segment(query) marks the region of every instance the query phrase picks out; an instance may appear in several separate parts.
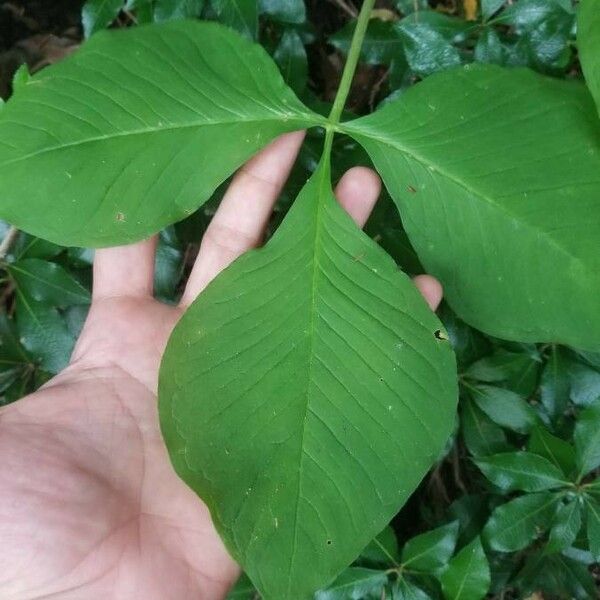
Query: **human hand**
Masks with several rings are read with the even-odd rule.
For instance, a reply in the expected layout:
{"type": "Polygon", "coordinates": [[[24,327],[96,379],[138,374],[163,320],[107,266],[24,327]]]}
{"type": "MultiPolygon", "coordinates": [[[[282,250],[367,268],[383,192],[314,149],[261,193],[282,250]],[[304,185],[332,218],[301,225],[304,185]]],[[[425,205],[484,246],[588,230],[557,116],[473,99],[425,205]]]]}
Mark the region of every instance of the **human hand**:
{"type": "MultiPolygon", "coordinates": [[[[68,368],[37,392],[0,411],[0,546],[4,549],[0,574],[0,596],[5,600],[52,598],[63,600],[174,600],[223,598],[240,572],[227,553],[212,524],[207,508],[173,472],[158,427],[156,390],[160,360],[171,331],[185,309],[219,272],[245,251],[260,244],[265,225],[303,139],[302,132],[280,137],[237,173],[207,231],[179,306],[164,305],[152,298],[155,240],[97,251],[94,264],[94,289],[90,312],[68,368]]],[[[373,171],[360,167],[348,170],[336,188],[336,197],[360,227],[372,211],[380,190],[380,181],[373,171]]],[[[429,276],[419,276],[415,282],[433,309],[441,299],[441,286],[429,276]]]]}

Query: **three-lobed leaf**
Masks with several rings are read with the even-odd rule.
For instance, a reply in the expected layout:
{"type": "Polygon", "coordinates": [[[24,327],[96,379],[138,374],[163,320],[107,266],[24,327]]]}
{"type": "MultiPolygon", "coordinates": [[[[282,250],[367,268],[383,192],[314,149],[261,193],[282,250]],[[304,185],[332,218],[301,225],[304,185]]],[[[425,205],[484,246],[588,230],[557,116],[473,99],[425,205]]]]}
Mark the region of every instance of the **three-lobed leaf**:
{"type": "Polygon", "coordinates": [[[436,335],[442,327],[410,282],[380,248],[358,229],[333,198],[326,161],[309,181],[281,226],[266,246],[239,259],[200,296],[183,317],[171,337],[160,371],[160,423],[177,472],[206,500],[217,527],[233,556],[239,560],[265,598],[303,598],[329,582],[385,526],[434,462],[451,432],[456,401],[455,366],[449,343],[436,335]],[[242,426],[248,435],[237,435],[242,426]]]}
{"type": "MultiPolygon", "coordinates": [[[[266,597],[301,598],[332,579],[385,523],[415,487],[448,437],[455,397],[449,344],[437,337],[440,326],[407,280],[374,244],[360,234],[332,198],[326,158],[269,246],[240,260],[213,283],[184,318],[170,342],[161,377],[161,424],[178,473],[205,499],[232,554],[242,562],[266,597]],[[242,440],[237,434],[242,424],[253,434],[242,440]],[[340,516],[340,502],[349,508],[340,516]]],[[[600,322],[592,309],[599,285],[594,239],[598,232],[597,125],[589,118],[591,102],[577,85],[553,83],[527,74],[480,68],[434,77],[374,116],[334,127],[363,143],[381,170],[424,261],[445,281],[452,302],[468,321],[507,338],[559,341],[590,349],[598,346],[600,322]],[[503,130],[487,121],[482,106],[499,116],[503,130]],[[539,107],[555,111],[548,127],[539,107]],[[519,125],[525,134],[516,144],[511,130],[519,125]],[[498,86],[507,94],[506,102],[497,103],[498,86]],[[446,151],[460,139],[459,154],[446,151]],[[526,263],[515,259],[526,254],[533,258],[526,263]]],[[[100,245],[139,239],[194,211],[239,164],[281,132],[326,122],[297,101],[263,51],[216,26],[186,22],[97,36],[73,58],[19,85],[15,99],[0,115],[0,176],[6,188],[2,215],[30,231],[61,242],[100,245]],[[28,181],[32,168],[42,174],[43,187],[28,181]]],[[[556,510],[554,495],[523,497],[519,522],[505,523],[509,510],[497,509],[486,531],[498,534],[502,548],[514,543],[493,528],[520,523],[519,542],[539,532],[538,517],[556,510]]],[[[220,14],[238,3],[211,2],[220,14]]],[[[247,35],[256,35],[254,15],[247,35]]],[[[258,3],[247,2],[252,16],[258,3]]]]}

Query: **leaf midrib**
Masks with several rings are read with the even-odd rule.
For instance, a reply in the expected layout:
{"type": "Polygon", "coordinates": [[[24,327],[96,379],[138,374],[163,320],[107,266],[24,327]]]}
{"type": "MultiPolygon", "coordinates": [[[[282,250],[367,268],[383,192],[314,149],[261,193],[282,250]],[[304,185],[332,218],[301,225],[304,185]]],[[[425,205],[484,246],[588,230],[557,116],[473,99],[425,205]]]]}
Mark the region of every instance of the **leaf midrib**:
{"type": "Polygon", "coordinates": [[[455,600],[459,600],[461,597],[463,592],[466,585],[467,579],[470,574],[472,565],[475,557],[476,551],[474,550],[471,554],[466,568],[464,573],[456,595],[455,600]]]}
{"type": "MultiPolygon", "coordinates": [[[[545,510],[550,506],[557,501],[558,495],[554,492],[547,500],[532,511],[519,518],[503,530],[503,534],[505,535],[507,531],[512,531],[516,527],[520,526],[522,523],[527,521],[533,518],[539,513],[545,510]]],[[[542,495],[546,492],[541,492],[542,495]]]]}
{"type": "MultiPolygon", "coordinates": [[[[542,482],[552,483],[553,485],[545,489],[551,489],[555,487],[569,486],[569,482],[560,480],[555,476],[548,473],[533,473],[533,474],[524,467],[519,468],[508,465],[498,466],[488,462],[487,466],[495,467],[500,471],[504,471],[511,474],[521,476],[529,476],[532,480],[536,479],[542,482]]],[[[483,460],[479,462],[484,462],[483,460]]]]}
{"type": "Polygon", "coordinates": [[[319,197],[316,204],[313,261],[311,279],[311,292],[309,322],[309,341],[308,356],[306,404],[300,439],[299,453],[298,483],[294,513],[292,551],[290,557],[290,567],[288,577],[287,597],[291,597],[293,580],[294,564],[298,540],[298,518],[302,485],[302,468],[305,454],[304,449],[304,442],[309,410],[311,383],[313,379],[314,358],[314,345],[316,326],[316,310],[317,288],[320,271],[320,266],[317,259],[321,243],[322,213],[325,202],[322,196],[324,189],[324,184],[328,181],[326,177],[328,171],[321,163],[320,179],[317,185],[319,197]]]}
{"type": "Polygon", "coordinates": [[[23,275],[43,284],[52,289],[62,293],[65,293],[79,299],[83,300],[87,303],[89,303],[89,297],[86,289],[74,280],[70,283],[81,288],[78,291],[70,290],[55,284],[48,280],[36,275],[32,271],[28,271],[13,264],[9,266],[9,270],[15,271],[23,275]]]}
{"type": "MultiPolygon", "coordinates": [[[[275,122],[282,123],[298,123],[301,127],[314,126],[321,126],[326,122],[319,115],[310,113],[302,114],[286,113],[267,118],[257,118],[208,121],[204,120],[167,127],[152,127],[143,129],[123,131],[104,135],[91,137],[59,145],[52,146],[0,163],[1,168],[45,154],[98,142],[132,136],[163,133],[167,132],[211,126],[226,125],[275,122]]],[[[20,125],[17,121],[13,124],[20,125]]]]}
{"type": "Polygon", "coordinates": [[[414,160],[429,170],[433,169],[437,173],[451,181],[471,195],[480,198],[497,211],[502,213],[511,220],[523,225],[534,233],[536,237],[540,235],[554,247],[585,270],[587,270],[584,262],[581,257],[574,254],[557,240],[550,236],[548,232],[521,218],[497,202],[487,194],[476,189],[470,188],[468,184],[458,177],[448,172],[444,168],[422,156],[413,150],[399,144],[396,140],[375,135],[371,131],[362,129],[349,123],[339,125],[340,131],[357,138],[362,137],[381,143],[400,152],[406,157],[414,160]]]}

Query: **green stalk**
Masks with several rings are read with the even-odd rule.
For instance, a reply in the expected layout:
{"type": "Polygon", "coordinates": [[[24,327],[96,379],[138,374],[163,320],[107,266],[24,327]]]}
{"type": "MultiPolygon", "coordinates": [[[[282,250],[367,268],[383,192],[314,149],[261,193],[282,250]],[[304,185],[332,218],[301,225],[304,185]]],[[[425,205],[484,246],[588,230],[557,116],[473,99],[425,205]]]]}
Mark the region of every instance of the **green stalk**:
{"type": "Polygon", "coordinates": [[[363,42],[372,10],[376,0],[364,0],[358,19],[345,65],[340,83],[328,121],[329,125],[328,129],[328,133],[338,124],[350,90],[353,77],[355,72],[363,42]]]}

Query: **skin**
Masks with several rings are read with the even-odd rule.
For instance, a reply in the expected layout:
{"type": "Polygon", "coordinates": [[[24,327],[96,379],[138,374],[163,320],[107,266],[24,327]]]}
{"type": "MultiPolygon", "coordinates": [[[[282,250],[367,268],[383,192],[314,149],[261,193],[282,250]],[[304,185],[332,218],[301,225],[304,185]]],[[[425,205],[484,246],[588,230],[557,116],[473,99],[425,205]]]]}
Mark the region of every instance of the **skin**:
{"type": "MultiPolygon", "coordinates": [[[[302,131],[281,137],[239,170],[203,239],[201,249],[179,306],[165,306],[152,297],[155,239],[127,246],[96,251],[91,311],[68,367],[39,391],[0,411],[0,544],[3,549],[0,571],[0,596],[5,600],[57,599],[62,600],[188,600],[224,598],[240,571],[225,549],[212,524],[208,510],[173,472],[159,431],[156,394],[159,362],[171,331],[186,308],[218,273],[244,252],[260,244],[268,218],[303,140],[302,131]]],[[[349,169],[336,187],[336,197],[360,227],[364,224],[380,193],[380,180],[372,170],[360,167],[349,169]]],[[[431,277],[420,276],[414,280],[433,310],[441,300],[441,285],[431,277]]]]}

